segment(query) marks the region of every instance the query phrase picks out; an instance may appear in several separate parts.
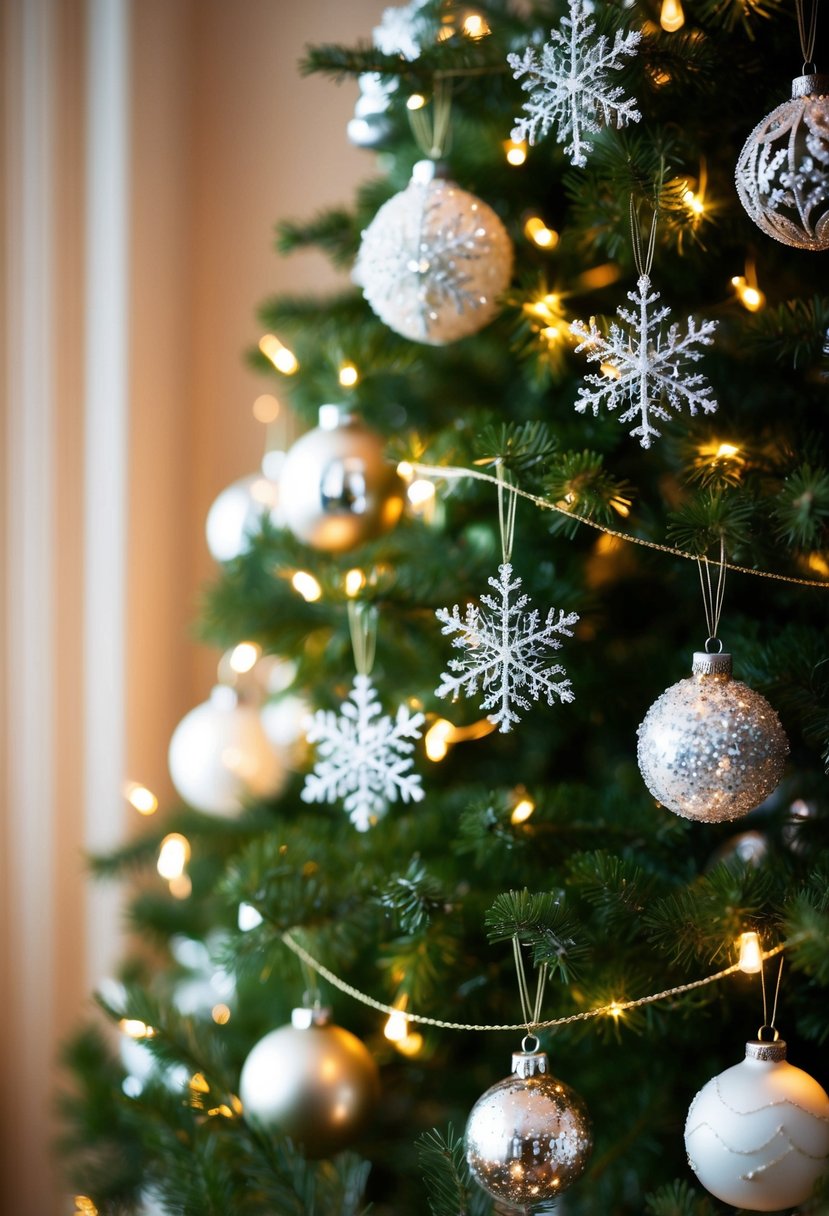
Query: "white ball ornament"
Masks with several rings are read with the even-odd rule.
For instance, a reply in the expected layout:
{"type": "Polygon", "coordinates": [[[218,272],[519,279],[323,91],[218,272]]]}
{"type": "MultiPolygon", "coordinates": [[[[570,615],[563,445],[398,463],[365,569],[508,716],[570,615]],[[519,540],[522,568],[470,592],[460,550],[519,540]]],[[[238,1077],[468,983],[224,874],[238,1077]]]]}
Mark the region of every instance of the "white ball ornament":
{"type": "Polygon", "coordinates": [[[550,1073],[547,1054],[537,1050],[521,1050],[512,1056],[512,1075],[494,1085],[479,1098],[469,1115],[465,1135],[466,1159],[472,1174],[480,1186],[496,1199],[523,1210],[559,1195],[583,1174],[587,1166],[593,1145],[591,1125],[585,1104],[580,1096],[550,1073]]]}
{"type": "Polygon", "coordinates": [[[232,688],[217,684],[208,700],[190,711],[176,727],[169,745],[168,764],[171,777],[177,791],[185,802],[202,812],[218,815],[230,815],[240,812],[247,798],[269,798],[279,793],[286,779],[286,765],[276,749],[270,743],[262,725],[258,708],[240,701],[232,688]]]}
{"type": "Polygon", "coordinates": [[[807,74],[793,80],[792,98],[776,108],[750,134],[739,156],[736,168],[737,191],[746,212],[764,233],[785,244],[802,250],[819,251],[829,249],[829,75],[807,74]]]}
{"type": "Polygon", "coordinates": [[[245,1116],[300,1143],[307,1158],[327,1157],[349,1146],[361,1133],[374,1110],[379,1096],[379,1076],[376,1062],[360,1039],[330,1021],[330,1011],[318,1008],[300,1008],[293,1011],[291,1024],[270,1032],[254,1046],[242,1067],[239,1090],[245,1116]]]}
{"type": "Polygon", "coordinates": [[[321,407],[319,425],[299,438],[287,452],[280,480],[281,507],[286,525],[299,540],[315,548],[334,553],[346,551],[379,535],[393,527],[399,519],[404,506],[403,485],[394,465],[384,459],[384,438],[334,404],[321,407]]]}
{"type": "Polygon", "coordinates": [[[417,162],[409,186],[384,204],[363,235],[354,275],[374,313],[392,330],[416,342],[442,346],[479,331],[493,319],[499,308],[498,299],[510,282],[513,259],[512,243],[500,219],[487,204],[443,177],[433,161],[417,162]]]}
{"type": "MultiPolygon", "coordinates": [[[[279,506],[279,485],[276,479],[263,471],[237,480],[221,492],[210,507],[205,524],[207,544],[212,557],[218,562],[229,562],[249,550],[252,538],[260,531],[263,516],[267,515],[274,526],[281,526],[282,522],[279,506]]],[[[268,472],[272,473],[279,464],[273,457],[281,454],[269,453],[268,472]]]]}
{"type": "Polygon", "coordinates": [[[638,763],[648,791],[662,804],[682,817],[705,822],[728,821],[749,813],[774,791],[781,779],[789,744],[775,711],[762,695],[732,677],[731,655],[696,652],[693,658],[693,675],[672,686],[655,701],[638,728],[638,763]]]}
{"type": "Polygon", "coordinates": [[[685,1141],[689,1164],[703,1186],[718,1198],[740,1209],[765,1212],[789,1209],[806,1201],[829,1163],[829,1097],[814,1078],[786,1061],[786,1044],[781,1039],[769,1042],[758,1040],[747,1042],[745,1059],[708,1082],[693,1099],[686,1122],[685,1141]]]}

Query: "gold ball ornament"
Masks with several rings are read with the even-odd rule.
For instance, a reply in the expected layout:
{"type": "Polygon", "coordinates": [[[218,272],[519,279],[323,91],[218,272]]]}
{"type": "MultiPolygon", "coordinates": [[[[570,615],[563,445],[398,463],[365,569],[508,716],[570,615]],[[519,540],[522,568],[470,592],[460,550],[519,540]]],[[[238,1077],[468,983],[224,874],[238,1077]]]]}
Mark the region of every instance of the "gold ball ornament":
{"type": "Polygon", "coordinates": [[[373,311],[389,328],[411,340],[432,345],[445,345],[479,331],[493,319],[499,310],[498,298],[510,283],[514,253],[507,230],[491,207],[443,176],[442,167],[427,159],[416,164],[408,187],[384,204],[364,233],[353,275],[373,311]]]}
{"type": "Polygon", "coordinates": [[[794,248],[810,251],[829,250],[829,75],[805,74],[793,80],[792,98],[776,108],[749,135],[738,159],[735,174],[738,195],[748,215],[766,235],[794,248]]]}
{"type": "Polygon", "coordinates": [[[278,1131],[300,1144],[308,1158],[328,1157],[348,1147],[362,1132],[374,1110],[379,1096],[379,1076],[376,1062],[360,1039],[330,1021],[330,1010],[317,1008],[294,1009],[291,1023],[269,1033],[254,1046],[242,1068],[239,1092],[246,1118],[255,1120],[267,1129],[278,1131]]]}
{"type": "Polygon", "coordinates": [[[490,1087],[475,1104],[468,1119],[465,1136],[466,1159],[472,1174],[481,1187],[496,1199],[518,1207],[534,1205],[558,1196],[584,1173],[593,1147],[591,1124],[585,1103],[574,1091],[550,1074],[547,1053],[534,1049],[513,1053],[512,1075],[490,1087]]]}
{"type": "Polygon", "coordinates": [[[764,1041],[760,1038],[747,1042],[745,1059],[708,1082],[693,1099],[686,1122],[685,1143],[691,1168],[707,1191],[732,1206],[751,1211],[777,1211],[797,1206],[808,1199],[818,1178],[824,1173],[829,1163],[829,1096],[812,1076],[787,1062],[784,1040],[764,1041]]]}
{"type": "Polygon", "coordinates": [[[374,538],[393,527],[399,519],[404,505],[404,487],[395,467],[384,458],[384,438],[334,404],[321,407],[319,425],[299,438],[287,452],[280,478],[280,502],[283,521],[298,539],[315,548],[334,553],[343,552],[374,538]]]}
{"type": "Polygon", "coordinates": [[[790,745],[774,710],[762,695],[732,677],[731,655],[696,652],[693,659],[693,675],[672,686],[655,701],[638,728],[638,763],[648,791],[667,808],[682,817],[705,822],[720,822],[738,818],[758,806],[779,784],[790,745]]]}

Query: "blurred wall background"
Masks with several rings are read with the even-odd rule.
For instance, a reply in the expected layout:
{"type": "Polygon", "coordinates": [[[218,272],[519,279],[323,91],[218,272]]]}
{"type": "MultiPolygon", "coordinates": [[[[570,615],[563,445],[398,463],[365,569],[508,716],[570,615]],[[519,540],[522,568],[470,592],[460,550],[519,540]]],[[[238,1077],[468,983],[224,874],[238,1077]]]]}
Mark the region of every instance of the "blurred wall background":
{"type": "Polygon", "coordinates": [[[203,535],[206,510],[221,488],[259,466],[265,433],[250,411],[255,397],[271,388],[244,366],[243,353],[259,339],[255,306],[272,291],[324,291],[336,282],[328,265],[313,253],[280,260],[271,248],[274,222],[348,200],[353,186],[372,172],[372,155],[349,146],[345,132],[358,89],[300,77],[295,67],[306,43],[367,38],[386,5],[378,0],[38,0],[4,0],[0,6],[2,291],[0,433],[0,740],[0,982],[2,989],[0,1140],[0,1194],[14,1216],[45,1216],[73,1210],[50,1152],[58,1044],[89,1010],[89,991],[110,970],[123,942],[116,892],[92,890],[84,877],[84,853],[115,843],[138,825],[122,797],[125,780],[144,782],[163,802],[171,796],[165,754],[174,724],[210,689],[217,656],[195,646],[188,635],[199,587],[212,571],[203,535]]]}

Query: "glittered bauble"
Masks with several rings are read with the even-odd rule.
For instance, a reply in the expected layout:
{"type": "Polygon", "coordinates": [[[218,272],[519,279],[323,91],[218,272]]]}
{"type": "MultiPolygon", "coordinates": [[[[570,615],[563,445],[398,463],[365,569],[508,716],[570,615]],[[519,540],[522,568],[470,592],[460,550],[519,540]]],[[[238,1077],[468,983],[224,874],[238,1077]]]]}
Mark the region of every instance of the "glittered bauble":
{"type": "Polygon", "coordinates": [[[364,1045],[356,1036],[330,1022],[328,1010],[301,1008],[293,1011],[292,1023],[267,1034],[251,1051],[242,1068],[239,1093],[246,1116],[299,1142],[308,1158],[327,1157],[345,1148],[357,1138],[371,1116],[379,1095],[379,1078],[376,1063],[364,1045]]]}
{"type": "Polygon", "coordinates": [[[281,506],[286,524],[298,539],[318,549],[341,553],[376,537],[396,524],[404,508],[403,485],[394,466],[384,459],[384,439],[352,416],[342,413],[338,406],[323,406],[320,411],[320,424],[294,443],[287,454],[280,479],[281,506]]]}
{"type": "Polygon", "coordinates": [[[792,99],[779,106],[752,131],[745,143],[736,166],[736,184],[740,199],[747,213],[764,233],[787,245],[803,250],[818,251],[829,249],[829,75],[802,75],[793,81],[792,99]]]}
{"type": "Polygon", "coordinates": [[[774,1042],[748,1041],[745,1060],[709,1081],[696,1096],[687,1115],[685,1142],[690,1166],[706,1189],[725,1202],[750,1211],[775,1211],[789,1209],[804,1202],[829,1163],[829,1098],[823,1088],[806,1072],[786,1062],[786,1044],[780,1039],[774,1042]]]}
{"type": "Polygon", "coordinates": [[[189,712],[175,729],[169,747],[168,761],[171,778],[180,796],[194,808],[207,813],[221,815],[238,813],[247,798],[267,798],[278,794],[286,779],[286,765],[265,734],[257,708],[239,701],[233,689],[217,684],[208,700],[189,712]]]}
{"type": "Polygon", "coordinates": [[[521,1051],[513,1054],[512,1075],[493,1086],[477,1101],[470,1114],[465,1133],[466,1160],[476,1181],[495,1198],[519,1207],[534,1205],[559,1195],[585,1171],[593,1146],[591,1126],[584,1102],[574,1091],[550,1074],[547,1054],[540,1051],[521,1051]]]}
{"type": "Polygon", "coordinates": [[[738,818],[759,805],[778,786],[790,746],[775,711],[760,694],[731,677],[731,655],[696,652],[693,661],[693,675],[672,686],[652,705],[638,729],[638,762],[646,786],[660,803],[683,817],[712,823],[738,818]]]}
{"type": "Polygon", "coordinates": [[[498,312],[497,297],[505,291],[511,278],[513,255],[511,240],[499,218],[487,204],[439,175],[432,160],[416,163],[410,185],[383,205],[364,233],[354,275],[373,311],[394,331],[415,341],[435,345],[448,344],[482,329],[498,312]]]}
{"type": "MultiPolygon", "coordinates": [[[[281,526],[282,521],[279,509],[279,485],[274,479],[261,472],[237,480],[220,493],[211,506],[206,519],[206,539],[211,556],[218,562],[228,562],[250,549],[251,540],[260,530],[263,516],[267,515],[275,526],[281,526]]],[[[276,464],[272,461],[269,468],[276,464]]]]}

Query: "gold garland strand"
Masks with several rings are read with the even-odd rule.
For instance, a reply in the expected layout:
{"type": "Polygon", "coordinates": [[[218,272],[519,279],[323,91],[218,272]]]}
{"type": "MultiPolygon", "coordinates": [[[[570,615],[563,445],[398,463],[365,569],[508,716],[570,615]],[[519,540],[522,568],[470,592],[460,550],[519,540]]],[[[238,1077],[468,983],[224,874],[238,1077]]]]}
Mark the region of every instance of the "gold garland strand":
{"type": "MultiPolygon", "coordinates": [[[[626,1001],[618,1001],[586,1011],[563,1017],[534,1022],[532,1026],[533,1031],[555,1028],[603,1016],[616,1016],[620,1013],[681,995],[724,979],[740,970],[739,962],[715,974],[654,994],[626,1001]]],[[[281,934],[281,940],[299,959],[335,988],[366,1006],[389,1016],[399,1015],[400,1009],[377,1000],[349,984],[321,963],[293,938],[289,931],[281,934]]],[[[414,1013],[406,1009],[405,1016],[408,1022],[452,1031],[475,1032],[528,1032],[527,1023],[509,1024],[469,1024],[452,1022],[414,1013]]],[[[781,953],[785,946],[779,945],[761,954],[764,961],[781,953]]]]}
{"type": "MultiPolygon", "coordinates": [[[[531,502],[539,508],[556,512],[571,520],[584,524],[610,537],[686,560],[699,561],[699,556],[677,548],[635,536],[603,525],[587,517],[571,511],[509,483],[504,483],[504,489],[531,502]]],[[[499,485],[498,478],[476,469],[447,466],[432,466],[414,462],[411,466],[414,473],[433,478],[456,479],[467,477],[499,485]]],[[[763,570],[754,569],[725,561],[723,568],[736,572],[801,586],[829,590],[829,580],[810,580],[763,570]]]]}

